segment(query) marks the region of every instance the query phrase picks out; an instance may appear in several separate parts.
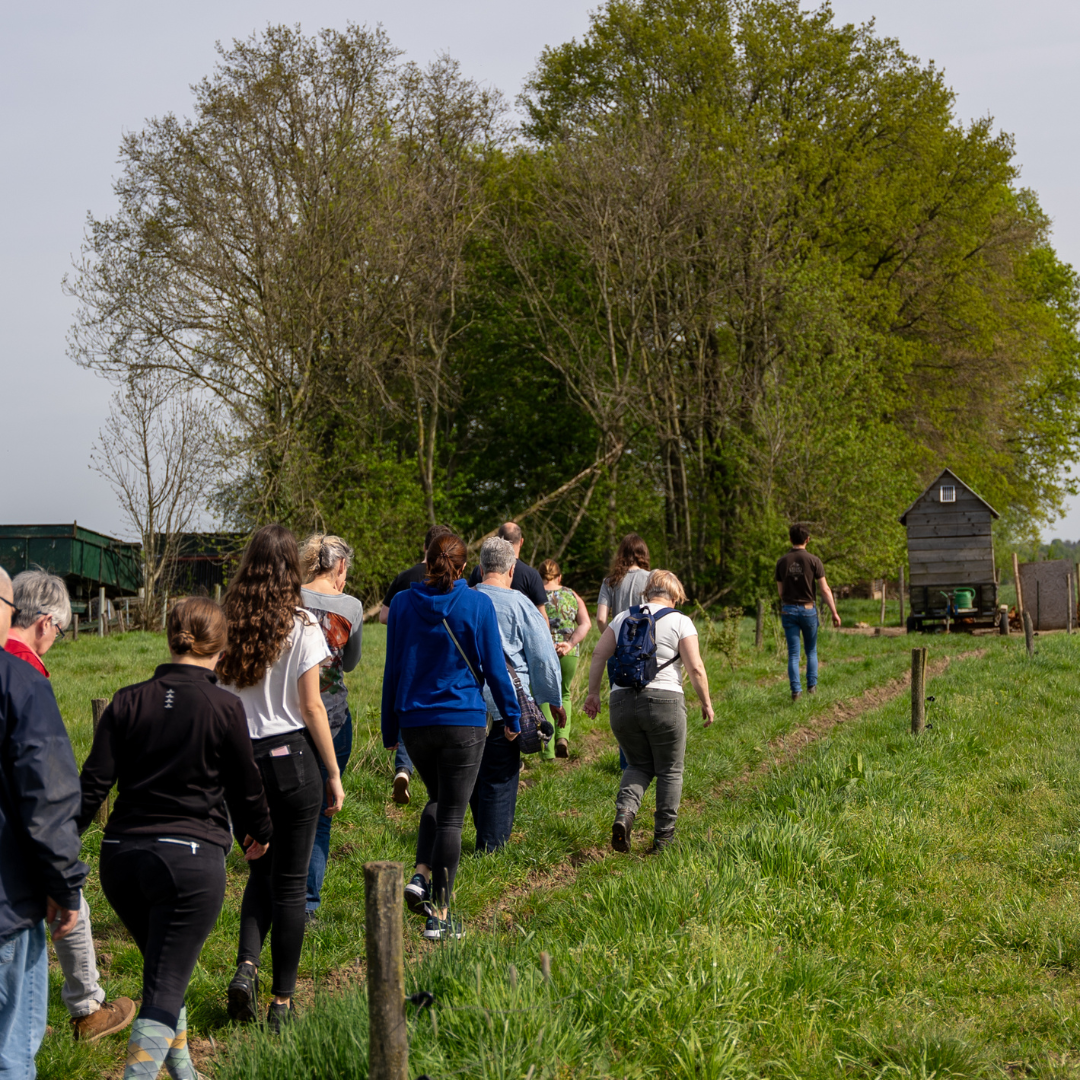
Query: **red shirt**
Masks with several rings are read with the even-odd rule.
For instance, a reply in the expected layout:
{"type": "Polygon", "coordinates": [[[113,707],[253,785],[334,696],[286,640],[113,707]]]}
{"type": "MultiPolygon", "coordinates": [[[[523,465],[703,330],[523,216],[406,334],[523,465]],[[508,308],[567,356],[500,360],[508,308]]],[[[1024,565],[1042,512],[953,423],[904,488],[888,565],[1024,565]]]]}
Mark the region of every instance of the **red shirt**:
{"type": "Polygon", "coordinates": [[[48,679],[50,674],[43,664],[39,656],[21,641],[10,634],[3,648],[9,653],[28,663],[48,679]]]}

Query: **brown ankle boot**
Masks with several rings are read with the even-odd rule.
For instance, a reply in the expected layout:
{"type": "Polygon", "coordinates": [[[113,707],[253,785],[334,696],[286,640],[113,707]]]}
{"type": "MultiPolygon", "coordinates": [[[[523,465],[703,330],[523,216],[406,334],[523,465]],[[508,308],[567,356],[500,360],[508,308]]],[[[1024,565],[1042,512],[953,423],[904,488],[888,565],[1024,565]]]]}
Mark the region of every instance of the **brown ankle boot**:
{"type": "Polygon", "coordinates": [[[628,853],[631,849],[631,834],[635,816],[632,812],[625,810],[619,810],[616,815],[612,828],[611,846],[616,851],[628,853]]]}

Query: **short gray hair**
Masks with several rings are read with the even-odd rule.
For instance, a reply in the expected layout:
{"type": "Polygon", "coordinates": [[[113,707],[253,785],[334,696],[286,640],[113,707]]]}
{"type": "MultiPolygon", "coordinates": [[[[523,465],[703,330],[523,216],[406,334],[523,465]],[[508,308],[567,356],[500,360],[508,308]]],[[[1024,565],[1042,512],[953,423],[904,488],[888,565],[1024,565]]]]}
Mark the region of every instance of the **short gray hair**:
{"type": "Polygon", "coordinates": [[[480,566],[483,574],[494,573],[507,574],[515,564],[516,558],[513,546],[509,541],[498,537],[490,537],[483,542],[480,552],[480,566]]]}
{"type": "Polygon", "coordinates": [[[35,568],[19,573],[13,580],[13,600],[19,611],[12,624],[18,628],[28,628],[42,615],[49,616],[62,628],[67,628],[72,616],[70,599],[66,585],[63,579],[40,568],[35,568]]]}

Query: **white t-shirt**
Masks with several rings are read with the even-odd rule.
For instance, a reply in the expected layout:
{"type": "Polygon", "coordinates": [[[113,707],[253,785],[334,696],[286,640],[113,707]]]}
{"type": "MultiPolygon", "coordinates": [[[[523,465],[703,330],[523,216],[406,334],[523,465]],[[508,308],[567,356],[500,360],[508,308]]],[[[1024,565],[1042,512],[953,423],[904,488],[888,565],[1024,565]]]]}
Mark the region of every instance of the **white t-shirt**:
{"type": "MultiPolygon", "coordinates": [[[[656,645],[656,657],[658,665],[663,664],[675,657],[675,661],[659,672],[646,688],[680,693],[684,693],[682,683],[683,667],[678,655],[679,644],[683,638],[699,635],[690,617],[676,610],[656,621],[655,627],[656,645]]],[[[623,612],[615,616],[610,625],[617,641],[623,624],[630,612],[623,612]]],[[[654,613],[669,605],[653,602],[641,606],[646,611],[654,613]]],[[[611,686],[611,693],[632,692],[630,687],[611,686]]]]}
{"type": "Polygon", "coordinates": [[[301,675],[331,657],[323,631],[309,611],[298,609],[291,634],[280,656],[268,670],[260,683],[239,690],[229,684],[223,687],[240,698],[246,714],[249,734],[252,739],[261,739],[306,727],[301,713],[298,682],[301,675]]]}

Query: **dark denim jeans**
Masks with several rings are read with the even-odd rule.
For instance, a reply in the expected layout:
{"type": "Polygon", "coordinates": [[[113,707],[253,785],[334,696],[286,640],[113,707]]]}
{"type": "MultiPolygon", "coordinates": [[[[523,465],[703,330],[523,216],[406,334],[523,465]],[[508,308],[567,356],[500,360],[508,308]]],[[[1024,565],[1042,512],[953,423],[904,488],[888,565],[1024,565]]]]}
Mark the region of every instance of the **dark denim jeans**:
{"type": "Polygon", "coordinates": [[[428,725],[401,729],[400,736],[407,744],[410,756],[428,792],[428,801],[421,814],[417,846],[416,863],[431,867],[431,898],[441,906],[450,902],[461,852],[461,835],[465,813],[484,751],[485,728],[460,725],[428,725]]]}
{"type": "Polygon", "coordinates": [[[808,687],[816,686],[818,678],[817,641],[819,623],[817,609],[785,604],[782,608],[782,623],[788,647],[788,672],[791,691],[797,693],[801,692],[799,667],[800,659],[800,633],[805,644],[806,654],[806,678],[808,687]]]}
{"type": "Polygon", "coordinates": [[[394,753],[394,767],[395,775],[400,772],[404,771],[412,775],[415,770],[403,740],[399,736],[399,741],[394,753]]]}
{"type": "MultiPolygon", "coordinates": [[[[325,811],[328,805],[324,788],[329,774],[320,760],[319,767],[323,785],[323,797],[308,871],[306,911],[315,911],[321,904],[321,889],[325,876],[329,853],[332,818],[325,816],[325,811]]],[[[350,756],[353,742],[353,724],[350,712],[341,728],[334,735],[333,742],[337,764],[343,776],[350,756]]]]}
{"type": "Polygon", "coordinates": [[[516,808],[521,762],[521,756],[518,741],[506,739],[504,725],[501,721],[494,724],[486,740],[482,760],[474,789],[469,802],[476,830],[476,851],[488,853],[496,851],[507,843],[511,835],[516,808]]]}
{"type": "Polygon", "coordinates": [[[240,908],[240,930],[237,963],[248,961],[260,966],[260,956],[267,934],[271,936],[272,994],[287,996],[293,994],[304,938],[306,882],[324,787],[320,776],[318,754],[306,730],[275,736],[252,742],[255,760],[261,774],[273,824],[273,834],[268,853],[248,864],[248,878],[240,908]],[[291,753],[275,757],[270,751],[287,745],[291,753]]]}

